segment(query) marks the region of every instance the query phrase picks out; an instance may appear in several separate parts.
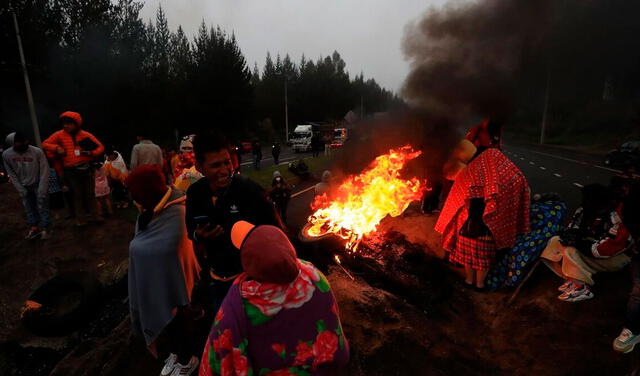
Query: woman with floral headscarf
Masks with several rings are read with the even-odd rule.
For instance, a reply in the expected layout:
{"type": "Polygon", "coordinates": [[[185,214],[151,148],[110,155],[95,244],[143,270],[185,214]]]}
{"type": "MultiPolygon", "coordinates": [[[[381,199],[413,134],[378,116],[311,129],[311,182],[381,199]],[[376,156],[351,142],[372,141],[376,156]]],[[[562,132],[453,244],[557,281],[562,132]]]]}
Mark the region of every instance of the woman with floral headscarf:
{"type": "Polygon", "coordinates": [[[334,375],[347,364],[349,357],[349,347],[341,326],[337,305],[329,284],[323,274],[311,264],[297,258],[295,250],[284,233],[277,227],[265,225],[255,227],[248,222],[240,221],[234,225],[231,236],[235,247],[240,249],[242,265],[245,271],[234,283],[217,314],[205,348],[200,368],[199,376],[222,375],[334,375]]]}
{"type": "Polygon", "coordinates": [[[174,161],[172,161],[172,166],[174,166],[173,175],[175,177],[174,186],[180,190],[186,191],[191,184],[203,177],[203,175],[196,170],[195,163],[195,158],[193,146],[193,140],[196,135],[190,135],[184,137],[180,144],[180,153],[174,157],[174,161]]]}

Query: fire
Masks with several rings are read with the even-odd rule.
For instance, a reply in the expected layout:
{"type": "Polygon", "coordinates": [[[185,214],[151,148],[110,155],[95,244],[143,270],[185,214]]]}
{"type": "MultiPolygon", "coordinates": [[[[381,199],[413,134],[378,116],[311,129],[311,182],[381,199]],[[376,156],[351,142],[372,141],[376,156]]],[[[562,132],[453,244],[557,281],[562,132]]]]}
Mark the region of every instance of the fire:
{"type": "Polygon", "coordinates": [[[417,157],[423,152],[414,150],[408,145],[397,149],[391,149],[389,153],[377,157],[361,174],[348,177],[336,190],[331,202],[326,195],[318,196],[311,207],[316,211],[308,218],[309,224],[307,234],[312,237],[317,237],[332,233],[346,240],[346,249],[355,251],[362,238],[371,232],[376,231],[380,221],[388,215],[399,216],[408,206],[412,201],[421,199],[425,184],[415,177],[409,180],[400,179],[400,172],[408,161],[417,157]]]}

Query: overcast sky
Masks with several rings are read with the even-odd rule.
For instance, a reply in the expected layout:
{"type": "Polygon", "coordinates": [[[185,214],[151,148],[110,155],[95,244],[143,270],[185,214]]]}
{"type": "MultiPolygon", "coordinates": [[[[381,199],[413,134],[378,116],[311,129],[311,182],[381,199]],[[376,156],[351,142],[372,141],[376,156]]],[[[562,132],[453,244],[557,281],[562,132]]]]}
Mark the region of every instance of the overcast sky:
{"type": "Polygon", "coordinates": [[[278,52],[283,56],[288,53],[297,63],[303,53],[316,61],[319,56],[326,56],[337,50],[345,61],[352,77],[362,71],[366,77],[371,77],[388,89],[398,91],[409,69],[400,48],[406,24],[419,18],[430,6],[443,4],[444,0],[150,0],[144,0],[145,5],[141,14],[145,22],[150,18],[155,19],[155,13],[160,3],[166,12],[170,28],[174,31],[180,23],[188,35],[192,36],[203,19],[209,25],[219,25],[228,32],[233,31],[250,67],[257,61],[259,69],[263,67],[267,51],[271,52],[274,59],[278,52]]]}

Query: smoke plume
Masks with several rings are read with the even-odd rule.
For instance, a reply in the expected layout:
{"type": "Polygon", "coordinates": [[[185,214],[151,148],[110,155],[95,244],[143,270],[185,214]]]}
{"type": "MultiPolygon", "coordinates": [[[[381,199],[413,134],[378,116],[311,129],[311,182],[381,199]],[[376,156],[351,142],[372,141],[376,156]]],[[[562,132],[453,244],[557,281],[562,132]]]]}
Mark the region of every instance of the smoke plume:
{"type": "Polygon", "coordinates": [[[639,73],[640,27],[637,17],[640,12],[640,2],[619,0],[482,0],[478,1],[453,1],[442,7],[429,9],[420,20],[407,27],[403,48],[412,68],[403,86],[403,95],[412,105],[450,117],[481,116],[509,117],[515,113],[522,114],[531,122],[539,122],[544,97],[549,88],[555,113],[580,111],[588,103],[606,98],[608,86],[612,97],[619,99],[637,94],[639,73]]]}

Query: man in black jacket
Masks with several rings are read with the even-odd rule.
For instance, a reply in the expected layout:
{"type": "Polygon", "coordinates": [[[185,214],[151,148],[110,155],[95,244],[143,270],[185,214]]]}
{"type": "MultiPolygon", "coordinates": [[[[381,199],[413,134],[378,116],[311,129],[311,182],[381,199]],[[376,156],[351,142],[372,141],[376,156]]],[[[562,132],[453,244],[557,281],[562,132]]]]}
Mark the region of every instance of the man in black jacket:
{"type": "Polygon", "coordinates": [[[272,204],[267,199],[264,190],[256,183],[242,176],[233,174],[233,167],[228,145],[223,137],[210,134],[197,135],[193,143],[197,170],[205,176],[190,186],[187,192],[186,211],[186,223],[189,236],[200,251],[199,257],[205,272],[203,278],[210,280],[213,303],[216,309],[222,301],[236,276],[242,272],[239,251],[233,247],[230,236],[232,225],[241,219],[257,225],[268,224],[281,227],[281,222],[272,204]]]}

